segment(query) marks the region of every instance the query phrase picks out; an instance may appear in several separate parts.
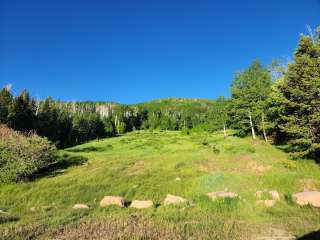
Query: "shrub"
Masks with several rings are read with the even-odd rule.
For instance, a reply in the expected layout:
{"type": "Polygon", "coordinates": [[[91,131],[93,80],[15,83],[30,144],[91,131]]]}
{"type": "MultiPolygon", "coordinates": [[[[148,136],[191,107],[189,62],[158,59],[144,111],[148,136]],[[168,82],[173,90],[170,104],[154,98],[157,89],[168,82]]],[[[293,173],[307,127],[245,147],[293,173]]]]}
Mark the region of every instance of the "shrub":
{"type": "Polygon", "coordinates": [[[220,150],[218,149],[216,144],[212,144],[211,147],[214,154],[219,154],[220,152],[220,150]]]}
{"type": "Polygon", "coordinates": [[[56,149],[54,145],[49,141],[45,138],[40,137],[34,133],[30,133],[25,135],[17,132],[10,129],[5,126],[0,126],[0,182],[14,182],[26,179],[36,172],[45,167],[46,167],[56,161],[55,152],[56,154],[56,149]]]}

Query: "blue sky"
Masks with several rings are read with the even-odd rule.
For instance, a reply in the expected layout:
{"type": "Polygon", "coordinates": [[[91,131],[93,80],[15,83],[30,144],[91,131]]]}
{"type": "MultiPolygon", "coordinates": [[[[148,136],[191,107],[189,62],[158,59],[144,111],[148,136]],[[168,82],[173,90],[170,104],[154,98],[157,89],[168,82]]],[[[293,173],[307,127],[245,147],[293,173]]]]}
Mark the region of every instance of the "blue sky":
{"type": "Polygon", "coordinates": [[[0,0],[0,85],[11,83],[16,94],[26,87],[34,97],[43,98],[49,96],[63,100],[108,100],[125,103],[134,103],[157,98],[175,97],[215,98],[221,95],[228,96],[231,82],[235,72],[248,66],[252,60],[259,58],[266,64],[275,58],[286,60],[291,57],[298,41],[299,33],[306,32],[306,24],[315,27],[320,24],[320,0],[271,0],[267,1],[247,0],[220,1],[208,0],[126,0],[27,0],[0,0]]]}

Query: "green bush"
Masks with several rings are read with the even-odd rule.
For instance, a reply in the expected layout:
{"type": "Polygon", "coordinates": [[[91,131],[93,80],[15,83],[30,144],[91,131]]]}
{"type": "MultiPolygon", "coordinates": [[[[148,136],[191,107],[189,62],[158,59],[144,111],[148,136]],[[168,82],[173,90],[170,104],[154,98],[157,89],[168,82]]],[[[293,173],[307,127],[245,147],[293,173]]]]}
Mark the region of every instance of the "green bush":
{"type": "Polygon", "coordinates": [[[54,145],[49,141],[45,138],[40,137],[33,133],[26,135],[16,132],[4,126],[0,126],[0,182],[14,182],[22,180],[32,176],[36,172],[42,168],[46,167],[56,161],[55,152],[56,154],[56,149],[54,145]]]}

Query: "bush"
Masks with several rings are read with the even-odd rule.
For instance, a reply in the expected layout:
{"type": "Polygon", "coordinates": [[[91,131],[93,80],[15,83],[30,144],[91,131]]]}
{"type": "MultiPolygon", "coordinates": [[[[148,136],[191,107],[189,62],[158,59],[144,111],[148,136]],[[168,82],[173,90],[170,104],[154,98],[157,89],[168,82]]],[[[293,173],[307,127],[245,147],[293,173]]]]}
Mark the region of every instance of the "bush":
{"type": "Polygon", "coordinates": [[[26,135],[19,133],[8,128],[4,126],[0,126],[0,182],[14,182],[18,181],[23,180],[31,176],[36,172],[45,167],[46,167],[56,161],[55,152],[56,154],[56,149],[54,145],[49,141],[45,138],[40,137],[34,133],[30,133],[26,135]]]}

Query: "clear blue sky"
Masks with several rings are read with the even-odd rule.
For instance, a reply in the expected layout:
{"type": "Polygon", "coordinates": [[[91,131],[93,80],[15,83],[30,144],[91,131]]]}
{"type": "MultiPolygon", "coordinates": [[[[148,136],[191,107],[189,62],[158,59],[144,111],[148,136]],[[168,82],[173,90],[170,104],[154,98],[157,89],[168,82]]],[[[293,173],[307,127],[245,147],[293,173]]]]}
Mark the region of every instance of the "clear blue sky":
{"type": "Polygon", "coordinates": [[[320,24],[320,0],[314,0],[228,0],[224,1],[206,0],[113,0],[0,0],[0,85],[11,83],[16,94],[26,87],[34,97],[43,98],[50,96],[63,100],[110,100],[125,103],[134,103],[157,98],[177,97],[215,98],[221,95],[228,96],[231,81],[235,72],[248,66],[253,59],[260,58],[264,64],[275,58],[286,59],[290,58],[299,38],[299,33],[306,32],[306,24],[315,27],[320,24]]]}

